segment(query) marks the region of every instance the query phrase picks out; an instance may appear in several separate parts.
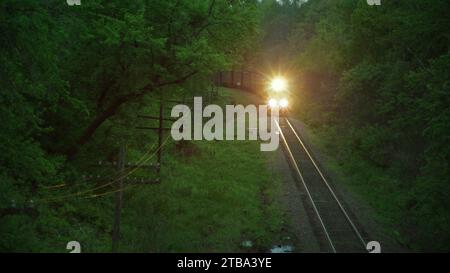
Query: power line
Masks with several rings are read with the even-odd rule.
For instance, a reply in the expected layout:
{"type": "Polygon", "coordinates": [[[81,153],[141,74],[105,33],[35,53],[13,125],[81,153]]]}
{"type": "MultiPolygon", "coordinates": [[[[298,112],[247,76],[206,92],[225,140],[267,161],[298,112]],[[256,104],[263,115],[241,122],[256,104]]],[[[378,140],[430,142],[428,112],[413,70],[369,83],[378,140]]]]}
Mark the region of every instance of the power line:
{"type": "MultiPolygon", "coordinates": [[[[57,197],[51,198],[39,199],[35,201],[40,202],[54,202],[66,200],[70,197],[82,195],[108,186],[113,184],[135,172],[138,169],[144,165],[148,160],[152,159],[167,142],[169,138],[170,137],[167,137],[164,142],[162,146],[158,147],[158,149],[146,159],[140,163],[136,164],[136,166],[126,173],[124,174],[120,174],[119,172],[119,177],[118,177],[107,183],[90,189],[88,190],[80,191],[75,193],[57,197]]],[[[146,153],[147,154],[155,145],[155,143],[146,153]]],[[[140,160],[144,158],[145,154],[144,155],[140,160]]]]}

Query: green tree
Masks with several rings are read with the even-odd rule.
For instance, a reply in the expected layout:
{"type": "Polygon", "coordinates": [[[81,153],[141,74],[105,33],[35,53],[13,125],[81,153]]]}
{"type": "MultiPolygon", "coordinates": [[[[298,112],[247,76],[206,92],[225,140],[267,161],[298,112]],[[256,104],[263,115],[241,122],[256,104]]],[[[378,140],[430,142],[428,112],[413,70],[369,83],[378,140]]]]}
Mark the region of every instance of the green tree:
{"type": "MultiPolygon", "coordinates": [[[[383,180],[385,191],[395,191],[395,200],[389,208],[378,205],[384,209],[396,211],[396,226],[402,233],[405,244],[412,248],[426,250],[448,250],[449,236],[449,205],[447,196],[449,191],[448,174],[449,155],[448,150],[450,127],[448,122],[450,102],[448,98],[449,72],[449,50],[450,40],[446,30],[450,25],[450,21],[445,13],[449,8],[449,1],[388,1],[377,7],[368,5],[363,1],[349,0],[331,1],[309,1],[301,7],[295,28],[290,36],[291,52],[296,55],[297,66],[300,82],[299,93],[302,115],[306,121],[326,135],[345,166],[350,170],[352,162],[364,161],[377,170],[371,174],[369,170],[357,170],[358,174],[367,177],[369,181],[358,181],[362,185],[367,184],[378,188],[378,174],[389,175],[391,180],[383,180]]],[[[382,191],[373,199],[379,203],[385,202],[383,195],[388,193],[382,191]]]]}

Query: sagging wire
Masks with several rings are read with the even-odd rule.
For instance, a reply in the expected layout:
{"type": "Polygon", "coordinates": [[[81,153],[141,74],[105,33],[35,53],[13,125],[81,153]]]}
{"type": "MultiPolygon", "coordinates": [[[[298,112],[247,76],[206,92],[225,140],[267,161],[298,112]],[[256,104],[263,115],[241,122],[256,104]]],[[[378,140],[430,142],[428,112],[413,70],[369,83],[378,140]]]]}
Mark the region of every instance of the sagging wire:
{"type": "MultiPolygon", "coordinates": [[[[130,169],[123,173],[117,175],[115,179],[112,175],[112,180],[109,182],[93,188],[62,196],[37,200],[39,202],[54,202],[66,200],[70,198],[71,197],[79,196],[99,189],[106,187],[115,183],[124,178],[132,173],[136,170],[146,162],[152,158],[153,158],[154,154],[151,155],[146,159],[141,162],[140,162],[134,167],[130,169]]],[[[154,144],[150,149],[149,151],[153,148],[154,144]]],[[[145,155],[144,156],[148,153],[148,150],[145,155]]],[[[141,161],[143,158],[142,156],[141,161]]]]}
{"type": "MultiPolygon", "coordinates": [[[[52,201],[54,200],[63,199],[69,197],[76,196],[103,188],[108,186],[116,182],[122,178],[121,176],[125,177],[130,174],[133,170],[132,168],[129,172],[120,173],[115,175],[111,177],[112,181],[110,181],[110,182],[87,190],[81,191],[74,193],[56,197],[50,198],[46,198],[38,200],[38,202],[52,201]],[[118,178],[113,178],[116,177],[118,178]]],[[[143,156],[139,159],[137,164],[136,164],[135,168],[138,168],[147,161],[152,158],[153,155],[149,156],[151,157],[144,161],[143,161],[146,155],[152,150],[155,145],[154,143],[147,152],[145,152],[143,156]]],[[[103,171],[104,174],[107,171],[103,171]]]]}
{"type": "Polygon", "coordinates": [[[68,184],[64,183],[59,184],[50,186],[41,186],[42,188],[47,190],[48,189],[55,189],[64,187],[68,184]]]}
{"type": "Polygon", "coordinates": [[[89,196],[80,197],[83,199],[91,199],[105,196],[111,194],[116,193],[122,191],[122,192],[124,191],[132,188],[138,186],[138,184],[133,184],[123,187],[120,189],[113,190],[97,194],[87,195],[89,196]]]}
{"type": "MultiPolygon", "coordinates": [[[[46,203],[49,202],[54,202],[66,200],[71,197],[79,196],[108,186],[113,184],[126,177],[133,173],[149,160],[152,159],[167,142],[169,140],[170,136],[168,136],[157,150],[146,159],[133,168],[128,172],[111,181],[110,182],[91,189],[78,192],[71,194],[66,195],[52,198],[48,198],[36,200],[38,202],[46,203]]],[[[155,144],[146,152],[148,153],[156,144],[155,144]]],[[[125,189],[126,187],[122,188],[124,189],[115,190],[117,191],[125,189]]],[[[107,193],[111,193],[113,192],[109,192],[107,193]]]]}

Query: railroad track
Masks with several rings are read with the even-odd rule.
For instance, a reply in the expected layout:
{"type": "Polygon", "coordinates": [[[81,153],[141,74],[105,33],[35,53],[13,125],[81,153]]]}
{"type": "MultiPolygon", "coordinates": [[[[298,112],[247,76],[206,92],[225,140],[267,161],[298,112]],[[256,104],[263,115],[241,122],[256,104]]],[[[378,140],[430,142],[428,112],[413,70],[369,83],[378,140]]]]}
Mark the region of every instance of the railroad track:
{"type": "Polygon", "coordinates": [[[366,247],[366,241],[362,235],[366,235],[353,219],[351,214],[334,190],[332,185],[321,170],[319,166],[296,130],[288,119],[280,117],[280,120],[277,125],[280,132],[280,136],[293,170],[297,175],[303,197],[303,202],[313,228],[313,230],[318,239],[321,251],[326,252],[367,252],[366,247]]]}

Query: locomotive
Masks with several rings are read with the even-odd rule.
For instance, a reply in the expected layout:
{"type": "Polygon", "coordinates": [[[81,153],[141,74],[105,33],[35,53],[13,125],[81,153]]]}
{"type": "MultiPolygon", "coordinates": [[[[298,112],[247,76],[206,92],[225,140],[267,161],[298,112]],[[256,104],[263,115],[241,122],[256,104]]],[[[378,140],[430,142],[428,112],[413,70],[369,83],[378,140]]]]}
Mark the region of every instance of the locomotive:
{"type": "Polygon", "coordinates": [[[289,106],[289,92],[288,83],[285,78],[281,77],[282,76],[277,76],[272,79],[266,88],[267,103],[270,109],[278,109],[279,114],[280,116],[284,115],[288,112],[289,106]]]}

